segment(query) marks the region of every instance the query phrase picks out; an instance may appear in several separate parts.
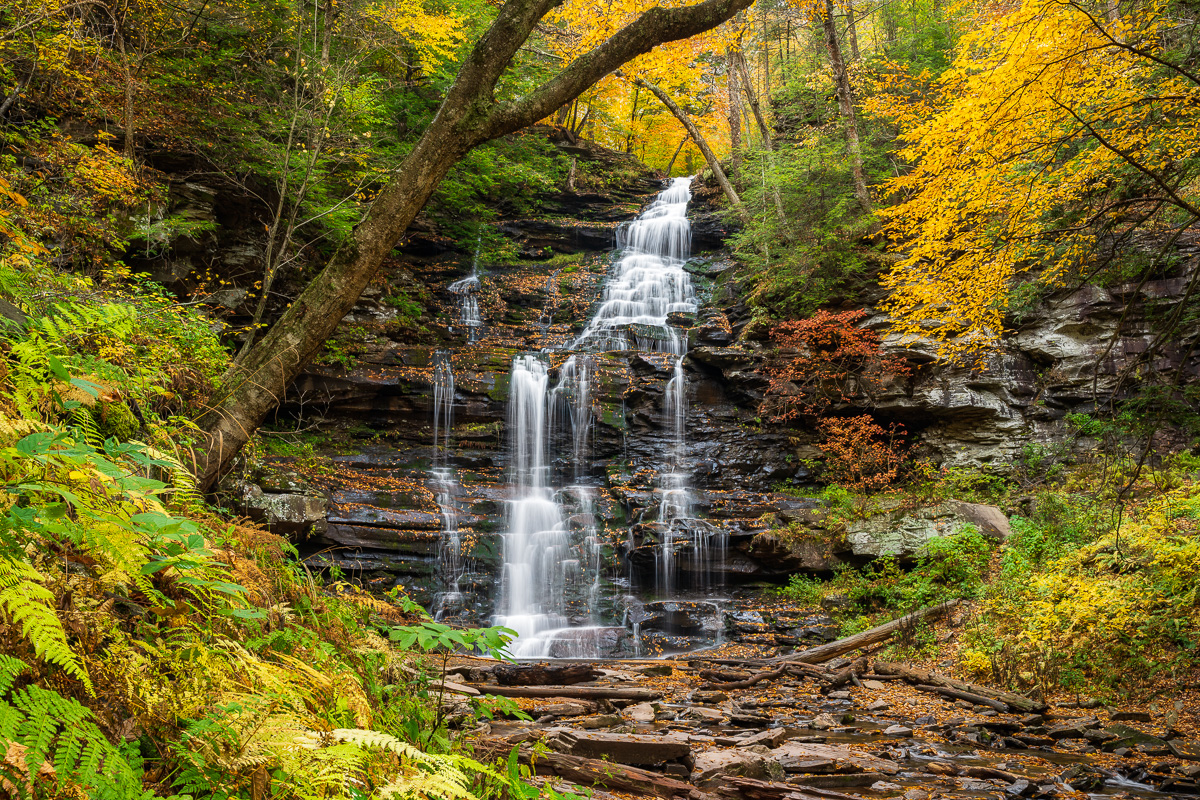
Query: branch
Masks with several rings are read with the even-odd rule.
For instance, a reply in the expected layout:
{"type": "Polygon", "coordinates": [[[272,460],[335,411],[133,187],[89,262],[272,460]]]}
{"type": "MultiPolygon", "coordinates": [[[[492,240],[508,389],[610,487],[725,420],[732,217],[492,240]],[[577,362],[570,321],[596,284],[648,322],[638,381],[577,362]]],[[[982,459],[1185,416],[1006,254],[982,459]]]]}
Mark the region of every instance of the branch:
{"type": "Polygon", "coordinates": [[[1121,158],[1131,166],[1146,176],[1168,195],[1176,206],[1194,216],[1200,217],[1200,210],[1182,198],[1156,173],[1138,162],[1130,155],[1109,142],[1088,122],[1081,117],[1071,108],[1061,103],[1056,99],[1050,98],[1054,104],[1069,114],[1086,129],[1102,146],[1121,158]]]}
{"type": "Polygon", "coordinates": [[[670,9],[659,7],[651,8],[597,47],[575,60],[555,77],[524,98],[497,107],[489,117],[488,137],[495,138],[535,123],[576,98],[592,85],[630,60],[648,52],[661,43],[688,38],[714,28],[751,4],[753,0],[706,0],[696,5],[670,9]]]}

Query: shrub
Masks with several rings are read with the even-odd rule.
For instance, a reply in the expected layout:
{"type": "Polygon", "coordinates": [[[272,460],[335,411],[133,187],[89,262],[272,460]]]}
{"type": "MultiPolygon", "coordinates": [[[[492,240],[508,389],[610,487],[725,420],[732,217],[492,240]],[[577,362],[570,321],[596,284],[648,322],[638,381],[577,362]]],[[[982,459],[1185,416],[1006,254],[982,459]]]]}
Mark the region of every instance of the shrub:
{"type": "Polygon", "coordinates": [[[790,576],[788,584],[778,590],[778,594],[784,598],[816,606],[822,597],[825,583],[814,576],[803,574],[795,574],[790,576]]]}
{"type": "Polygon", "coordinates": [[[818,447],[826,456],[823,478],[828,482],[857,490],[877,490],[890,486],[897,478],[905,459],[903,426],[893,423],[886,429],[877,424],[868,414],[856,417],[840,418],[828,418],[820,424],[825,438],[818,447]]]}
{"type": "Polygon", "coordinates": [[[909,373],[907,362],[901,358],[884,356],[880,350],[880,339],[875,331],[856,326],[866,315],[866,311],[860,309],[837,313],[820,310],[810,319],[781,322],[770,333],[780,351],[767,370],[770,381],[762,407],[763,413],[773,419],[784,420],[800,416],[817,416],[836,403],[873,398],[890,379],[906,377],[909,373]]]}

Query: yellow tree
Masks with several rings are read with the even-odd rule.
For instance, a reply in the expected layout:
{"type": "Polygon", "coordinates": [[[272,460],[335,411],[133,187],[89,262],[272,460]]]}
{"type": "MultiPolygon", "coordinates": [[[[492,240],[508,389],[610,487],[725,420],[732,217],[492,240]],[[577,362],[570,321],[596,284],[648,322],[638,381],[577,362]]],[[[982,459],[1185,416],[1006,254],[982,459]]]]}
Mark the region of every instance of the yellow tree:
{"type": "Polygon", "coordinates": [[[1052,286],[1106,267],[1134,233],[1150,230],[1161,246],[1143,274],[1156,269],[1177,240],[1200,216],[1200,81],[1177,46],[1194,37],[1196,22],[1183,7],[1171,8],[1160,0],[1122,4],[1119,15],[1106,5],[1064,0],[1026,0],[986,20],[962,42],[952,69],[940,79],[932,117],[893,111],[910,144],[901,154],[916,167],[890,185],[904,200],[886,212],[892,237],[906,254],[887,279],[896,326],[903,334],[938,337],[948,353],[977,353],[1002,332],[1011,289],[1023,275],[1052,286]]]}

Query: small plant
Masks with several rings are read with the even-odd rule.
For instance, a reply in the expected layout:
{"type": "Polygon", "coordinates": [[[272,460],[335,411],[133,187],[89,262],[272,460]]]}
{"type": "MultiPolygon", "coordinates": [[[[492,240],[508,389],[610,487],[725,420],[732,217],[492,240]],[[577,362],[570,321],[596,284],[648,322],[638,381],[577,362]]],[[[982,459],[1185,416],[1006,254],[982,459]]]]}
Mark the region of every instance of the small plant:
{"type": "Polygon", "coordinates": [[[782,597],[814,606],[818,604],[824,592],[825,586],[824,582],[813,576],[799,573],[791,576],[787,585],[778,589],[777,593],[782,597]]]}

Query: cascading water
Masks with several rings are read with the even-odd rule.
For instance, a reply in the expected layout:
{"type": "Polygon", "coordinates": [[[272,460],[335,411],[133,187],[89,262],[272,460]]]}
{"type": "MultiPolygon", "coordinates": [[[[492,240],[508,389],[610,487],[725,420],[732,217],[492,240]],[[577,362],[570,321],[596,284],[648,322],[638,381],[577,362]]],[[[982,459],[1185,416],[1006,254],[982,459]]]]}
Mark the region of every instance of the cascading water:
{"type": "Polygon", "coordinates": [[[614,265],[599,308],[583,332],[573,344],[571,349],[610,350],[638,349],[682,355],[687,343],[678,330],[667,325],[668,315],[674,312],[692,313],[697,308],[690,276],[682,267],[690,255],[691,231],[686,211],[690,195],[690,178],[676,178],[635,221],[617,230],[617,246],[625,255],[614,265]]]}
{"type": "Polygon", "coordinates": [[[477,294],[480,287],[480,280],[478,276],[478,271],[481,242],[481,236],[478,241],[472,264],[471,273],[466,277],[450,284],[448,290],[459,297],[459,308],[460,324],[467,329],[468,336],[468,343],[474,343],[478,341],[484,324],[481,316],[477,294]]]}
{"type": "Polygon", "coordinates": [[[434,600],[434,618],[440,620],[461,610],[463,599],[460,583],[465,567],[461,550],[462,546],[455,502],[458,486],[453,470],[446,464],[450,443],[455,392],[453,369],[449,352],[437,351],[434,355],[433,464],[429,475],[442,519],[442,529],[439,552],[440,570],[444,587],[434,600]]]}
{"type": "MultiPolygon", "coordinates": [[[[594,624],[600,593],[600,547],[594,511],[593,489],[585,483],[592,423],[591,392],[592,359],[585,353],[575,353],[560,367],[558,384],[551,390],[547,362],[531,354],[514,359],[510,383],[508,436],[512,447],[511,482],[514,497],[509,504],[500,607],[494,621],[519,632],[513,651],[518,656],[594,656],[604,627],[568,627],[567,591],[583,589],[594,624]],[[551,485],[547,446],[562,439],[570,442],[573,481],[556,494],[551,485]],[[570,502],[574,513],[567,515],[563,502],[570,502]]],[[[676,527],[693,513],[686,457],[687,380],[683,364],[687,343],[679,329],[669,324],[669,315],[695,313],[697,302],[690,278],[683,267],[690,255],[691,229],[685,212],[690,198],[690,178],[676,178],[636,220],[618,230],[619,260],[614,264],[599,308],[570,349],[588,351],[635,350],[674,355],[673,372],[664,389],[664,418],[671,437],[667,457],[660,470],[659,521],[665,531],[660,555],[660,589],[670,592],[675,566],[673,560],[676,527]]],[[[688,526],[697,553],[707,552],[708,538],[705,526],[688,526]]]]}
{"type": "Polygon", "coordinates": [[[570,628],[566,614],[567,590],[585,583],[586,579],[563,512],[549,484],[550,468],[546,460],[551,396],[548,364],[538,356],[527,355],[514,358],[510,381],[508,430],[511,450],[510,483],[514,497],[508,503],[508,526],[503,538],[503,567],[501,597],[495,622],[519,633],[511,652],[517,657],[540,657],[582,654],[577,646],[588,638],[584,629],[570,628]]]}

